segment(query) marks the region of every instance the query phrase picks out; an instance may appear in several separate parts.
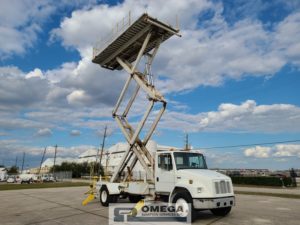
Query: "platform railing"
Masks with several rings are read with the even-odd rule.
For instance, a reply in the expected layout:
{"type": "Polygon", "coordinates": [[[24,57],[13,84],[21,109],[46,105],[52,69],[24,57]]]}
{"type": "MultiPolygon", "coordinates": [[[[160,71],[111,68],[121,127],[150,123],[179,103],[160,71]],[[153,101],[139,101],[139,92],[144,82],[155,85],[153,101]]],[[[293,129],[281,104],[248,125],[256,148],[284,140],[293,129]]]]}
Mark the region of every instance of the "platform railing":
{"type": "MultiPolygon", "coordinates": [[[[118,22],[113,27],[111,32],[106,36],[95,43],[93,49],[93,58],[99,54],[101,52],[111,43],[122,33],[129,27],[131,26],[132,22],[135,19],[137,19],[135,16],[134,19],[130,10],[127,15],[124,17],[118,22]]],[[[176,14],[176,19],[175,24],[169,22],[168,24],[171,26],[176,25],[174,26],[178,31],[179,29],[179,19],[177,15],[176,14]]]]}
{"type": "Polygon", "coordinates": [[[95,43],[93,49],[93,58],[97,55],[104,50],[105,47],[115,39],[129,27],[131,26],[132,22],[132,18],[131,11],[129,11],[129,12],[123,19],[116,23],[111,32],[104,38],[95,43]]]}

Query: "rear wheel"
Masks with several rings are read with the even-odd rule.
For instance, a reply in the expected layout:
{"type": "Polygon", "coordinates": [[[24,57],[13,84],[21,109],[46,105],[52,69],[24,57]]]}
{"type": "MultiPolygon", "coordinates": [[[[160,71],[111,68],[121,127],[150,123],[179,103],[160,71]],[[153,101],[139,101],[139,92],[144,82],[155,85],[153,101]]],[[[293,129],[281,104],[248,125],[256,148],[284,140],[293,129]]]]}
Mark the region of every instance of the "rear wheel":
{"type": "Polygon", "coordinates": [[[113,203],[115,199],[114,200],[114,196],[109,194],[109,192],[106,186],[102,186],[100,190],[100,203],[103,204],[101,205],[106,207],[110,204],[108,203],[113,203]]]}
{"type": "Polygon", "coordinates": [[[219,216],[224,216],[228,215],[231,210],[231,207],[223,207],[225,208],[221,208],[211,209],[211,211],[214,215],[219,216]]]}

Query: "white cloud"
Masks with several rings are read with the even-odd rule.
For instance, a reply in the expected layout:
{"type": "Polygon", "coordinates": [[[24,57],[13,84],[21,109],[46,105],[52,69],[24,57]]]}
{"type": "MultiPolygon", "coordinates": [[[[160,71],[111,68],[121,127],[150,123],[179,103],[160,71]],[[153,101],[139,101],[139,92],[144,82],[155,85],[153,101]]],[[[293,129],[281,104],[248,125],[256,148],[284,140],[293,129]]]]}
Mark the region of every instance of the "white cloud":
{"type": "Polygon", "coordinates": [[[183,38],[173,38],[162,45],[162,48],[158,54],[158,58],[154,63],[156,76],[162,75],[168,79],[157,79],[157,85],[164,93],[191,90],[202,85],[217,86],[222,85],[225,79],[240,79],[245,76],[268,76],[273,75],[292,59],[296,63],[299,36],[298,21],[299,13],[294,13],[278,24],[274,24],[274,31],[266,30],[261,21],[252,19],[245,19],[238,21],[232,25],[227,23],[222,16],[223,7],[221,3],[213,4],[208,1],[196,1],[192,0],[180,2],[168,1],[163,3],[167,10],[161,10],[161,1],[138,1],[127,0],[122,3],[114,6],[100,5],[88,10],[78,10],[72,13],[71,17],[63,20],[60,26],[52,31],[52,38],[59,37],[65,46],[76,48],[84,58],[88,57],[90,61],[92,45],[95,41],[105,37],[105,34],[109,34],[114,24],[126,15],[129,10],[133,8],[132,13],[135,17],[145,10],[150,14],[165,21],[175,21],[174,14],[179,13],[183,38]],[[209,20],[205,20],[197,25],[197,17],[209,10],[215,15],[209,20]],[[286,37],[287,31],[290,35],[286,37]]]}
{"type": "Polygon", "coordinates": [[[247,157],[264,158],[268,158],[272,157],[277,158],[296,157],[300,158],[300,145],[298,144],[280,144],[270,147],[256,146],[252,148],[245,149],[244,151],[244,155],[247,157]]]}
{"type": "Polygon", "coordinates": [[[36,136],[52,136],[52,132],[51,129],[47,128],[41,128],[43,129],[39,129],[36,134],[36,136]]]}
{"type": "Polygon", "coordinates": [[[227,103],[220,104],[217,111],[204,112],[197,114],[190,114],[171,111],[167,111],[158,127],[179,130],[184,130],[188,132],[208,131],[217,132],[223,131],[228,132],[258,132],[269,133],[292,132],[299,132],[300,126],[300,108],[294,105],[284,104],[262,105],[257,105],[254,100],[247,100],[239,105],[227,103]]]}
{"type": "Polygon", "coordinates": [[[175,24],[176,18],[176,14],[180,15],[180,21],[183,26],[190,27],[195,27],[197,23],[196,17],[204,10],[213,6],[209,1],[203,0],[199,1],[197,0],[181,1],[171,0],[163,2],[156,0],[151,2],[144,0],[139,1],[131,0],[125,0],[124,2],[113,6],[102,4],[94,7],[88,10],[78,10],[73,12],[71,18],[65,18],[60,25],[60,27],[52,31],[52,39],[61,38],[64,45],[74,47],[79,50],[82,56],[86,56],[86,49],[90,47],[89,58],[92,54],[90,46],[100,39],[105,39],[109,34],[115,24],[123,19],[128,13],[130,11],[133,19],[136,19],[141,13],[146,11],[150,14],[172,24],[175,24]]]}
{"type": "Polygon", "coordinates": [[[72,104],[79,105],[83,105],[86,103],[84,102],[89,102],[91,98],[86,94],[84,90],[76,90],[74,91],[67,96],[67,99],[68,103],[72,105],[72,104]]]}
{"type": "MultiPolygon", "coordinates": [[[[247,19],[229,25],[222,16],[222,4],[213,4],[209,1],[198,1],[194,0],[184,1],[140,1],[127,0],[122,3],[113,6],[101,5],[74,11],[69,18],[64,18],[58,28],[52,31],[52,38],[60,38],[66,47],[75,47],[81,54],[82,58],[77,62],[65,62],[58,68],[42,71],[38,68],[26,73],[15,67],[0,67],[1,80],[0,87],[0,108],[6,111],[17,112],[22,109],[26,111],[25,118],[17,118],[17,114],[7,115],[1,118],[1,123],[8,129],[15,129],[19,127],[40,129],[46,127],[53,129],[63,123],[76,127],[87,127],[96,130],[108,123],[115,128],[112,124],[110,113],[128,74],[105,70],[91,63],[91,55],[92,45],[95,40],[109,32],[114,23],[120,19],[131,9],[134,17],[145,11],[151,15],[165,21],[175,22],[175,14],[179,14],[183,38],[172,38],[163,44],[154,63],[154,72],[165,77],[156,79],[158,88],[166,93],[193,89],[202,85],[209,85],[216,86],[220,85],[227,79],[240,79],[244,76],[261,76],[272,75],[290,60],[297,64],[297,53],[299,16],[296,12],[288,17],[279,24],[274,24],[274,30],[266,30],[264,26],[260,21],[247,19]],[[214,15],[211,19],[198,23],[198,17],[208,10],[214,15]]],[[[191,114],[181,112],[179,108],[167,111],[158,127],[176,130],[185,130],[189,132],[206,131],[255,132],[298,132],[300,127],[299,116],[299,107],[287,104],[257,105],[255,101],[248,100],[239,105],[227,103],[221,104],[216,111],[191,114]]],[[[33,25],[37,17],[42,21],[51,14],[53,5],[41,1],[45,6],[45,11],[37,12],[29,12],[15,16],[15,12],[3,17],[10,28],[16,29],[24,23],[33,25]],[[19,21],[14,20],[19,17],[19,21]]],[[[144,102],[138,102],[136,110],[131,113],[140,115],[144,106],[144,102]]],[[[17,46],[24,49],[24,43],[17,46]]],[[[94,4],[93,0],[90,5],[94,4]]]]}
{"type": "Polygon", "coordinates": [[[286,57],[288,61],[298,66],[300,65],[300,45],[299,41],[300,37],[300,13],[295,13],[290,15],[281,22],[279,24],[276,30],[275,36],[274,47],[286,57]]]}
{"type": "Polygon", "coordinates": [[[0,39],[0,48],[1,58],[4,58],[10,56],[15,53],[20,54],[24,53],[27,48],[32,47],[33,43],[36,41],[38,32],[41,31],[41,25],[44,21],[53,11],[54,7],[50,5],[48,1],[43,1],[27,0],[23,1],[9,0],[1,1],[0,8],[0,30],[1,34],[0,39]]]}
{"type": "MultiPolygon", "coordinates": [[[[26,164],[30,163],[30,167],[39,165],[45,146],[29,146],[25,143],[20,142],[19,140],[10,139],[8,140],[0,140],[1,149],[0,150],[0,157],[5,160],[5,165],[14,165],[16,157],[19,157],[19,164],[20,162],[20,158],[25,152],[25,158],[26,164]]],[[[57,157],[72,157],[76,158],[82,153],[88,150],[93,149],[97,149],[97,147],[90,145],[80,145],[76,146],[64,147],[58,145],[57,150],[57,157]]],[[[54,158],[55,146],[46,146],[47,148],[46,154],[46,158],[54,158]]]]}
{"type": "Polygon", "coordinates": [[[23,71],[21,71],[18,67],[14,66],[2,66],[4,67],[0,67],[0,75],[3,76],[16,77],[20,77],[24,74],[23,71]]]}
{"type": "Polygon", "coordinates": [[[39,34],[42,30],[44,23],[48,22],[52,15],[58,12],[62,9],[71,8],[88,8],[97,3],[97,0],[92,0],[84,1],[86,0],[66,1],[66,0],[54,2],[50,0],[24,0],[20,1],[16,0],[1,0],[0,5],[0,59],[10,57],[14,54],[23,54],[36,43],[39,34]]]}
{"type": "MultiPolygon", "coordinates": [[[[9,130],[25,129],[40,128],[45,126],[46,124],[45,122],[41,122],[33,120],[18,118],[16,118],[16,115],[3,115],[0,119],[0,126],[2,129],[9,130]]],[[[54,126],[50,124],[49,124],[49,126],[54,126]]]]}
{"type": "Polygon", "coordinates": [[[245,156],[249,157],[264,158],[268,158],[270,155],[272,149],[270,147],[266,147],[256,146],[253,148],[249,148],[244,151],[245,156]]]}
{"type": "Polygon", "coordinates": [[[43,78],[43,74],[41,70],[39,68],[35,68],[34,70],[28,73],[25,77],[27,79],[36,77],[41,78],[43,78]]]}
{"type": "Polygon", "coordinates": [[[81,135],[81,131],[79,130],[72,130],[70,133],[71,136],[80,136],[81,135]]]}
{"type": "Polygon", "coordinates": [[[47,94],[49,90],[49,86],[48,81],[40,78],[41,72],[38,68],[33,71],[28,73],[27,76],[28,76],[26,80],[26,75],[16,67],[0,67],[0,76],[1,80],[0,85],[0,109],[5,110],[9,110],[14,111],[23,107],[28,107],[40,102],[44,99],[47,94]]]}
{"type": "Polygon", "coordinates": [[[278,157],[289,157],[298,156],[296,157],[300,158],[300,145],[298,144],[279,144],[281,145],[276,145],[275,150],[275,154],[274,152],[273,156],[278,157]]]}

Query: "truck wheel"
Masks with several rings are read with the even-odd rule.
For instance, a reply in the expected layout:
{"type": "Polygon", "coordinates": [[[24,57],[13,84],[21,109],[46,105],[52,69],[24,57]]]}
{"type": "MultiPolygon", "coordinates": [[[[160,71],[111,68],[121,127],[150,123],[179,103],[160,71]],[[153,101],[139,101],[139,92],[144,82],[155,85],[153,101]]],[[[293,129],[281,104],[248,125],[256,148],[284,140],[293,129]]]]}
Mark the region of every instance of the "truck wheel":
{"type": "Polygon", "coordinates": [[[214,215],[219,216],[226,216],[231,211],[231,207],[223,207],[225,208],[221,208],[211,209],[211,211],[214,215]]]}
{"type": "Polygon", "coordinates": [[[128,197],[130,202],[132,203],[136,203],[140,201],[142,198],[142,196],[138,195],[129,195],[128,197]]]}
{"type": "Polygon", "coordinates": [[[110,203],[114,202],[111,200],[113,200],[113,196],[109,194],[109,192],[106,186],[102,186],[100,190],[100,201],[103,207],[104,205],[106,208],[109,204],[110,203]]]}
{"type": "Polygon", "coordinates": [[[177,212],[177,208],[180,206],[182,207],[183,211],[181,216],[187,216],[190,211],[191,215],[191,218],[192,222],[194,221],[196,216],[196,212],[193,208],[193,202],[192,198],[188,192],[184,191],[183,192],[179,192],[175,193],[175,194],[172,201],[175,205],[176,210],[177,212]],[[190,208],[189,206],[188,204],[190,204],[190,208]]]}

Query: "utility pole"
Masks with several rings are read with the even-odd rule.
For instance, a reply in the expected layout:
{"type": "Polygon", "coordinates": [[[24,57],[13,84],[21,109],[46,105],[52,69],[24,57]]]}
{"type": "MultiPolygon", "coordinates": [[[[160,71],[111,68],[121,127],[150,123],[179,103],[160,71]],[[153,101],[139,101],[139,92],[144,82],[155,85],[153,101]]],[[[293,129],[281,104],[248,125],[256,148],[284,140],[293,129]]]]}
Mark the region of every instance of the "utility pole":
{"type": "Polygon", "coordinates": [[[54,147],[55,147],[54,159],[53,170],[53,176],[55,180],[55,166],[56,162],[57,148],[59,146],[55,145],[54,147]]]}
{"type": "Polygon", "coordinates": [[[22,161],[21,174],[23,172],[25,159],[25,152],[23,152],[23,157],[22,161]]]}
{"type": "Polygon", "coordinates": [[[18,160],[18,156],[16,156],[15,162],[15,166],[17,169],[18,160]]]}
{"type": "Polygon", "coordinates": [[[46,152],[47,147],[45,147],[44,150],[43,154],[40,165],[38,173],[40,175],[42,164],[43,163],[46,152]]]}
{"type": "Polygon", "coordinates": [[[101,163],[103,155],[104,148],[106,136],[107,136],[107,126],[105,126],[105,127],[102,143],[100,157],[100,161],[98,171],[98,175],[100,175],[100,169],[102,164],[101,163]]]}

